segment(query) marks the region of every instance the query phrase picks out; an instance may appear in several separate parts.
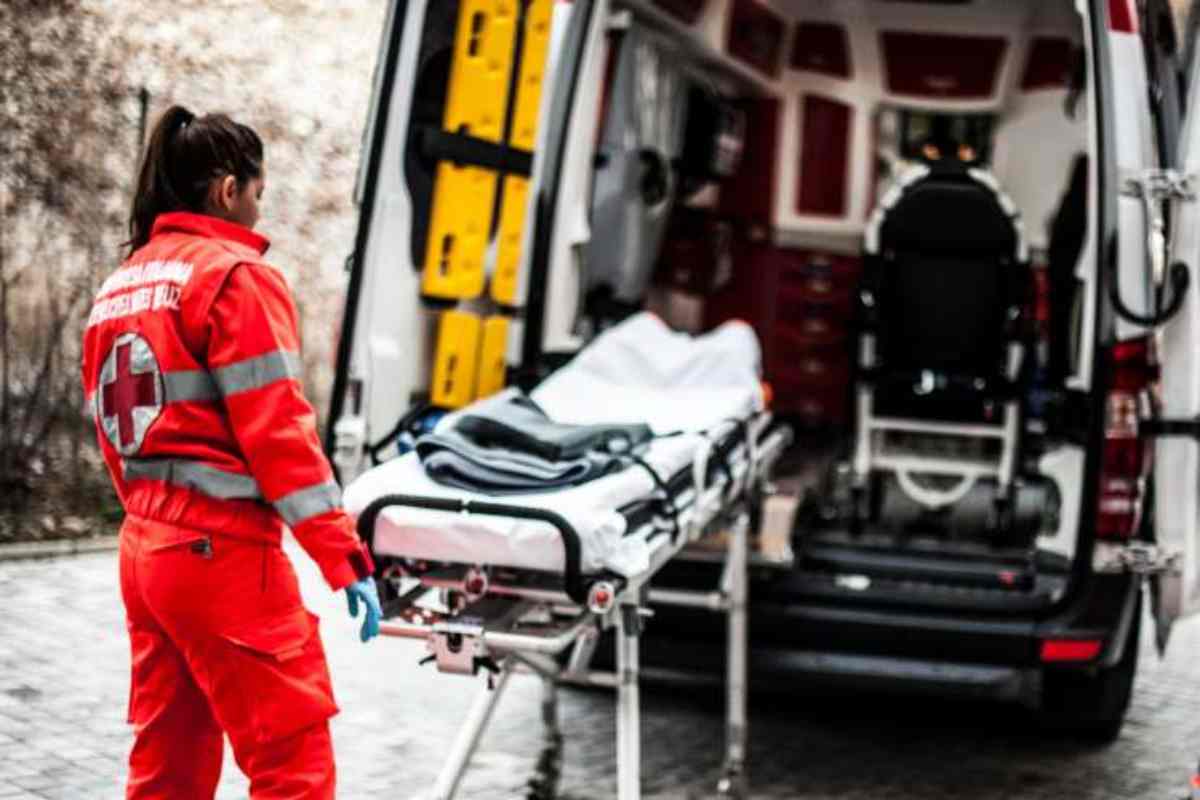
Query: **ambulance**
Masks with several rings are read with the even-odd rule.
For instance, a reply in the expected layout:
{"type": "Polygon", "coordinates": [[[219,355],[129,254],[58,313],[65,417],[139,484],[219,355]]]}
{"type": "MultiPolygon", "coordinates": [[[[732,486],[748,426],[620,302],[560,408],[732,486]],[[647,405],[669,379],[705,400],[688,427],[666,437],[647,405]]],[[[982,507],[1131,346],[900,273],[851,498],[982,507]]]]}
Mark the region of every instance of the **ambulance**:
{"type": "MultiPolygon", "coordinates": [[[[1200,306],[1196,272],[1200,257],[1200,122],[1191,43],[1166,0],[392,0],[386,16],[356,193],[359,213],[325,443],[344,483],[406,450],[440,415],[510,386],[532,387],[609,327],[648,309],[678,330],[699,334],[735,318],[754,326],[774,417],[796,428],[796,442],[758,522],[751,601],[751,676],[758,687],[816,683],[996,698],[1022,703],[1052,724],[1106,741],[1117,737],[1130,701],[1144,619],[1163,650],[1173,624],[1200,606],[1200,306]]],[[[670,633],[645,641],[643,658],[667,676],[719,671],[723,634],[701,610],[661,609],[650,624],[670,633]]],[[[665,588],[712,580],[720,559],[695,558],[665,572],[665,588]]]]}

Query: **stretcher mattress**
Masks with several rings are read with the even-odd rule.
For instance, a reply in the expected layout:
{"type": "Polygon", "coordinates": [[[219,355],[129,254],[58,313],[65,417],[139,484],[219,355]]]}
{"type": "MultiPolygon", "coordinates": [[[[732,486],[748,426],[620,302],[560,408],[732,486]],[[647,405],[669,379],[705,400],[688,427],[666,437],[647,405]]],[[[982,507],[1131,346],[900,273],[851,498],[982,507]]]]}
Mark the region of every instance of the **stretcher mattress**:
{"type": "MultiPolygon", "coordinates": [[[[762,409],[759,345],[749,325],[733,321],[699,338],[673,332],[654,315],[640,314],[601,335],[579,355],[536,388],[531,397],[556,421],[580,424],[646,423],[658,434],[677,434],[654,440],[642,458],[659,476],[669,477],[689,468],[698,449],[708,444],[704,432],[729,428],[729,420],[747,420],[762,409]]],[[[560,532],[546,522],[459,514],[391,506],[382,511],[375,526],[375,555],[561,572],[565,565],[560,532]]],[[[521,494],[514,502],[559,513],[578,531],[581,547],[580,567],[584,573],[608,570],[630,576],[648,568],[649,546],[642,537],[626,537],[627,522],[618,509],[654,494],[658,485],[646,469],[633,465],[617,473],[581,485],[540,493],[521,494]]],[[[355,518],[374,500],[390,493],[489,502],[497,497],[444,486],[431,480],[413,452],[366,472],[345,489],[345,507],[355,518]]]]}

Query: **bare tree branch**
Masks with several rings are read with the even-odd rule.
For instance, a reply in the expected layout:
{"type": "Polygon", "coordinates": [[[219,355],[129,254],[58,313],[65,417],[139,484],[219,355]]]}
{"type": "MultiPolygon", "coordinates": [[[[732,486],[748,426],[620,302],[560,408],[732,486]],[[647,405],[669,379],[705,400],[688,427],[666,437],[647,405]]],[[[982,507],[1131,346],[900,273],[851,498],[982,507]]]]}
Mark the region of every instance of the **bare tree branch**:
{"type": "Polygon", "coordinates": [[[125,82],[131,49],[120,30],[88,0],[6,0],[0,7],[0,106],[6,114],[0,137],[0,212],[4,233],[0,241],[0,510],[14,510],[27,501],[40,473],[52,470],[57,453],[76,450],[63,437],[81,434],[63,427],[76,417],[80,390],[77,363],[87,300],[101,270],[117,263],[127,183],[136,166],[136,148],[113,148],[136,137],[136,87],[125,82]]]}

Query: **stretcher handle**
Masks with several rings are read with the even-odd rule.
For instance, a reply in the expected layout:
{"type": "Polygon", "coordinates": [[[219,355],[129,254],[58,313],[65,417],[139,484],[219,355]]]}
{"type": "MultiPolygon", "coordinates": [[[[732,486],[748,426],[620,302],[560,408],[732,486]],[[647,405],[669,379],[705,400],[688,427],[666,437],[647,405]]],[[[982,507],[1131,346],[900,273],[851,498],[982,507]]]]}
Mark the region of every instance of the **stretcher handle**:
{"type": "Polygon", "coordinates": [[[541,521],[549,524],[556,528],[562,540],[564,549],[564,591],[571,600],[581,605],[587,605],[587,589],[584,584],[580,562],[581,556],[581,545],[577,531],[564,517],[552,511],[524,506],[448,498],[395,494],[381,496],[370,503],[359,516],[357,524],[358,534],[374,557],[373,539],[377,518],[384,508],[397,506],[449,512],[541,521]]]}

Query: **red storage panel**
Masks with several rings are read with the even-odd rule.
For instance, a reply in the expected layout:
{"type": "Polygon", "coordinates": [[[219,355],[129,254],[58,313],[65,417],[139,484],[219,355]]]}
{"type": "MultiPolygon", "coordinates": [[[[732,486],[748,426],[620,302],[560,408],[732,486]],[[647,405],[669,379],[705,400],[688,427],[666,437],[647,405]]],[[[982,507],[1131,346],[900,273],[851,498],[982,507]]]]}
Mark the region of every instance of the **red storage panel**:
{"type": "Polygon", "coordinates": [[[830,216],[844,216],[847,210],[847,176],[849,144],[853,111],[849,105],[831,99],[806,94],[801,105],[801,143],[800,170],[796,206],[797,213],[830,216]]]}
{"type": "Polygon", "coordinates": [[[749,102],[743,106],[746,114],[746,133],[742,162],[736,175],[720,184],[720,209],[722,214],[739,219],[768,223],[773,216],[777,170],[777,155],[780,104],[778,100],[762,99],[749,102]]]}
{"type": "MultiPolygon", "coordinates": [[[[777,398],[781,397],[781,385],[800,387],[829,387],[845,389],[848,385],[850,372],[847,346],[844,340],[826,344],[801,345],[793,342],[791,347],[776,347],[771,371],[777,398]]],[[[792,405],[798,405],[803,397],[791,398],[792,405]]],[[[781,345],[785,343],[776,341],[781,345]]]]}
{"type": "Polygon", "coordinates": [[[846,339],[828,344],[807,345],[787,342],[786,337],[777,341],[771,362],[768,366],[768,378],[774,393],[774,408],[778,413],[799,415],[804,423],[812,426],[844,424],[848,419],[851,365],[849,346],[846,339]]]}
{"type": "Polygon", "coordinates": [[[849,420],[853,347],[854,298],[858,289],[861,267],[860,258],[791,249],[782,262],[783,271],[779,277],[771,349],[771,377],[776,399],[775,407],[781,413],[796,415],[802,424],[813,426],[844,426],[849,420]]]}
{"type": "Polygon", "coordinates": [[[1071,41],[1065,38],[1056,38],[1038,37],[1033,40],[1021,85],[1024,91],[1052,88],[1065,88],[1069,86],[1072,45],[1071,41]]]}
{"type": "Polygon", "coordinates": [[[897,94],[962,99],[982,99],[992,97],[1007,43],[1005,39],[998,37],[969,36],[907,32],[882,32],[881,38],[886,84],[889,91],[897,94]]]}
{"type": "Polygon", "coordinates": [[[842,26],[828,23],[802,22],[797,25],[794,34],[790,64],[794,69],[819,73],[842,78],[850,78],[852,74],[847,31],[842,26]]]}
{"type": "Polygon", "coordinates": [[[728,29],[727,50],[731,55],[767,76],[774,77],[779,76],[781,57],[784,45],[786,26],[783,19],[758,0],[734,0],[728,29]]]}
{"type": "Polygon", "coordinates": [[[753,241],[747,238],[748,227],[735,231],[732,253],[733,278],[725,287],[707,299],[705,309],[706,326],[711,328],[730,320],[743,320],[754,328],[763,350],[765,364],[770,358],[777,303],[777,289],[781,266],[782,251],[763,241],[753,241]]]}
{"type": "Polygon", "coordinates": [[[765,377],[774,390],[774,408],[779,413],[796,416],[801,424],[813,426],[844,426],[849,420],[853,339],[851,335],[853,300],[861,265],[857,258],[788,249],[740,238],[734,241],[734,281],[708,300],[706,322],[711,327],[730,319],[742,319],[753,325],[762,343],[765,377]]]}

